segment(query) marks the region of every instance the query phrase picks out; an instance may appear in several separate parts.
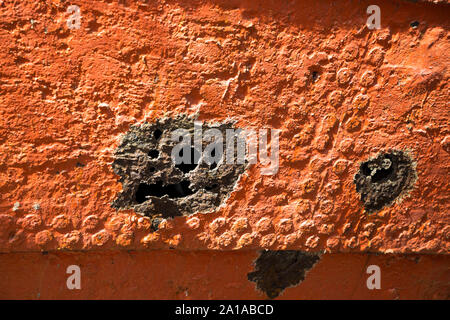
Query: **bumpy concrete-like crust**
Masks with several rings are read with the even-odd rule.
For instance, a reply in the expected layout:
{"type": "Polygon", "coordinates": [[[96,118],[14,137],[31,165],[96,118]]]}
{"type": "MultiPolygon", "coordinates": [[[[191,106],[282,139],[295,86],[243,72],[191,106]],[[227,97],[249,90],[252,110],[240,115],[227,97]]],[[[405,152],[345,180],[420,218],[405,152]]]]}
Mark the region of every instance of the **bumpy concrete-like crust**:
{"type": "Polygon", "coordinates": [[[442,2],[380,1],[381,30],[368,30],[366,26],[368,1],[342,1],[312,0],[280,2],[255,0],[77,1],[82,17],[80,30],[67,29],[67,1],[3,1],[1,5],[0,42],[0,251],[11,251],[173,248],[186,249],[287,249],[338,252],[397,252],[450,253],[449,196],[450,131],[448,122],[449,6],[442,2]],[[260,164],[249,167],[223,207],[210,214],[195,214],[162,221],[157,232],[152,231],[151,221],[130,209],[118,211],[110,205],[124,189],[119,176],[113,172],[114,152],[120,144],[120,137],[136,124],[152,123],[168,114],[175,116],[181,113],[198,114],[200,120],[224,122],[229,118],[236,119],[235,127],[280,128],[280,165],[276,176],[262,176],[260,164]],[[417,182],[407,198],[370,215],[366,214],[353,180],[361,162],[389,149],[410,150],[417,164],[417,182]]]}

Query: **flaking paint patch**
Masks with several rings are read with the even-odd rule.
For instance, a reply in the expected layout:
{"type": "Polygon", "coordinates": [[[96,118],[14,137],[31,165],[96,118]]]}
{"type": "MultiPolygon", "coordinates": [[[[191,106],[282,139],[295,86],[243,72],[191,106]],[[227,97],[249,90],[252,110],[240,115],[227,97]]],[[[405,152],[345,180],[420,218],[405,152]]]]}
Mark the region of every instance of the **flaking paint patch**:
{"type": "Polygon", "coordinates": [[[268,250],[262,252],[255,262],[255,270],[247,275],[249,281],[255,282],[258,289],[262,291],[271,299],[278,297],[284,289],[300,284],[305,279],[306,273],[320,260],[320,254],[316,253],[309,253],[300,251],[292,250],[276,251],[268,250]]]}

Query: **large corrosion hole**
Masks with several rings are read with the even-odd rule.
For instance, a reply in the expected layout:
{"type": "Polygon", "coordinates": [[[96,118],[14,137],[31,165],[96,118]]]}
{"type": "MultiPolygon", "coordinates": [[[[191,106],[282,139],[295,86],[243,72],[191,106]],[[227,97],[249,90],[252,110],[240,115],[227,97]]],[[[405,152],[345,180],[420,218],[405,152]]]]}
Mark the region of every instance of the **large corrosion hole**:
{"type": "Polygon", "coordinates": [[[306,272],[311,269],[320,258],[319,254],[291,250],[279,251],[272,251],[263,251],[255,262],[255,270],[247,275],[249,281],[256,282],[257,288],[265,293],[271,299],[273,299],[280,295],[285,288],[297,285],[305,279],[306,272]]]}
{"type": "MultiPolygon", "coordinates": [[[[229,164],[222,160],[211,165],[202,160],[206,154],[201,154],[211,142],[205,137],[201,143],[201,148],[194,148],[194,118],[181,115],[175,118],[163,118],[155,122],[132,126],[129,131],[124,135],[120,145],[116,150],[113,165],[114,172],[119,175],[123,190],[113,203],[113,207],[120,209],[134,209],[138,214],[151,217],[154,230],[162,219],[205,211],[211,211],[221,205],[229,196],[240,176],[244,172],[246,164],[229,164]],[[173,131],[181,129],[191,135],[191,147],[180,149],[179,157],[184,160],[182,152],[190,152],[190,161],[186,163],[176,164],[172,156],[172,149],[182,141],[172,141],[173,131]]],[[[208,124],[203,122],[201,129],[203,133],[210,129],[218,129],[224,137],[223,148],[226,147],[226,130],[235,129],[232,122],[208,124]]],[[[238,139],[235,139],[234,147],[237,151],[238,139]]]]}
{"type": "Polygon", "coordinates": [[[383,152],[373,158],[361,163],[359,172],[355,175],[354,180],[357,192],[359,192],[362,201],[367,212],[372,213],[392,204],[398,199],[400,199],[412,189],[417,178],[415,163],[407,153],[403,151],[395,151],[383,152]]]}

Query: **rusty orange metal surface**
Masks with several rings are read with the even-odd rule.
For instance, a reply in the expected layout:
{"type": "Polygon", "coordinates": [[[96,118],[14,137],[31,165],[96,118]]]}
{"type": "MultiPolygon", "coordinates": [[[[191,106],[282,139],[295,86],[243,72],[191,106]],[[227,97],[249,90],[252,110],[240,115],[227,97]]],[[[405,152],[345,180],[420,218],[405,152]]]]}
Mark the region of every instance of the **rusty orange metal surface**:
{"type": "Polygon", "coordinates": [[[0,249],[6,251],[112,248],[147,248],[222,249],[253,248],[320,250],[335,252],[420,252],[449,253],[448,198],[449,131],[448,124],[448,5],[387,1],[380,4],[383,22],[381,30],[368,30],[365,26],[367,2],[296,1],[280,8],[275,2],[207,1],[152,3],[128,2],[128,7],[115,2],[79,1],[83,18],[79,31],[66,28],[66,4],[58,1],[43,3],[3,3],[1,63],[2,76],[1,93],[1,224],[0,249]],[[158,232],[149,232],[147,220],[127,211],[118,212],[110,205],[122,187],[111,168],[114,149],[129,126],[144,121],[151,122],[165,114],[191,113],[195,111],[201,120],[235,118],[238,125],[281,129],[279,172],[273,176],[261,176],[258,164],[250,168],[224,206],[215,212],[168,220],[158,232]],[[388,148],[409,149],[417,162],[418,180],[409,197],[370,216],[364,212],[352,181],[360,162],[388,148]],[[315,83],[310,81],[311,70],[317,70],[319,77],[315,83]],[[421,22],[416,29],[409,27],[412,20],[421,22]]]}
{"type": "Polygon", "coordinates": [[[178,298],[189,299],[264,298],[246,278],[259,249],[327,252],[299,287],[288,288],[279,298],[293,299],[342,298],[448,298],[448,254],[450,250],[449,195],[450,134],[449,123],[449,1],[379,1],[382,29],[370,30],[366,27],[368,1],[333,1],[323,0],[283,1],[194,0],[182,1],[75,1],[81,12],[81,28],[68,29],[67,1],[0,1],[0,274],[0,298],[178,298]],[[275,175],[262,175],[260,162],[247,168],[228,199],[216,210],[163,220],[156,231],[150,219],[130,210],[118,210],[111,205],[123,188],[112,167],[114,152],[131,126],[181,114],[194,115],[200,121],[234,121],[237,128],[280,129],[279,169],[275,175]],[[418,177],[407,196],[371,214],[365,210],[353,180],[362,162],[390,149],[403,150],[412,156],[418,177]],[[91,276],[82,293],[54,290],[66,275],[61,268],[77,258],[91,276]],[[362,278],[369,259],[389,268],[382,291],[368,291],[362,278]],[[142,264],[155,269],[163,267],[173,274],[161,278],[141,269],[142,264]],[[148,282],[156,283],[157,291],[147,287],[148,282]],[[366,252],[388,254],[380,257],[366,252]]]}

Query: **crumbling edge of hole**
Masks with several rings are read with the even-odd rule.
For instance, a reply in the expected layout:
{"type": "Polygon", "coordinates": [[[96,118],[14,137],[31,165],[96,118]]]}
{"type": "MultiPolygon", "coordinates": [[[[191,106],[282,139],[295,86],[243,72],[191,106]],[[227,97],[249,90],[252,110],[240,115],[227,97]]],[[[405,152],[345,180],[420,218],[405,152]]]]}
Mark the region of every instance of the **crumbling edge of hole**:
{"type": "Polygon", "coordinates": [[[247,169],[249,168],[249,164],[245,164],[244,171],[238,178],[230,191],[227,196],[228,197],[225,197],[220,205],[213,209],[201,211],[198,211],[186,216],[178,216],[171,218],[171,219],[179,217],[183,217],[188,218],[195,216],[193,215],[206,214],[212,214],[217,212],[228,205],[227,203],[232,194],[237,191],[239,183],[243,177],[244,175],[248,176],[247,169]]]}
{"type": "MultiPolygon", "coordinates": [[[[193,213],[188,216],[184,216],[185,218],[200,214],[211,214],[215,213],[219,211],[226,206],[229,199],[233,193],[237,191],[239,184],[244,176],[248,177],[248,172],[251,167],[255,165],[251,163],[247,162],[244,165],[244,171],[239,176],[227,196],[225,197],[220,205],[213,209],[202,211],[198,211],[193,213]]],[[[225,123],[229,123],[235,125],[239,120],[233,117],[229,117],[222,122],[218,121],[206,121],[202,123],[210,127],[219,126],[225,123]]],[[[198,114],[196,114],[194,121],[198,118],[198,114]]],[[[170,219],[177,218],[178,217],[173,217],[170,219]]],[[[224,160],[222,159],[219,163],[220,163],[224,160]]]]}
{"type": "MultiPolygon", "coordinates": [[[[211,215],[215,213],[220,211],[220,210],[228,205],[227,202],[231,196],[233,192],[235,192],[238,187],[238,185],[243,176],[244,175],[248,175],[247,172],[248,165],[247,163],[244,169],[245,170],[239,177],[231,190],[226,198],[224,198],[221,204],[215,208],[213,209],[201,211],[196,211],[189,215],[185,215],[170,217],[161,218],[161,222],[160,223],[164,221],[165,220],[173,220],[177,218],[180,218],[189,219],[196,216],[200,215],[204,215],[208,214],[211,215]]],[[[143,216],[138,213],[134,212],[133,208],[132,207],[128,209],[122,208],[118,209],[121,210],[132,210],[134,214],[135,214],[139,217],[143,216]]]]}

